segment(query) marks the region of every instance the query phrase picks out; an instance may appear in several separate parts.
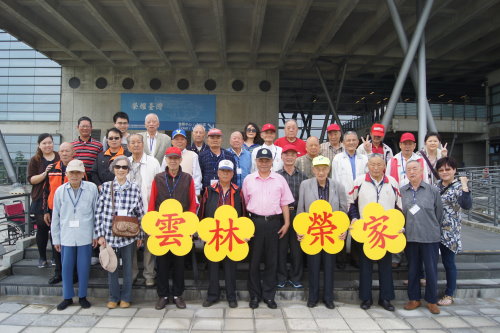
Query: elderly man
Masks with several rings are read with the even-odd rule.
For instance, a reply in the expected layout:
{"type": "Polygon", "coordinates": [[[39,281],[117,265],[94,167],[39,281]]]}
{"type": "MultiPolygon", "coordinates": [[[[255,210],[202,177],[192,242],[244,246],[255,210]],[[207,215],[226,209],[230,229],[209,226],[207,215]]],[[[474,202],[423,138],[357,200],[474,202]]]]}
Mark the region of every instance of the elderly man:
{"type": "MultiPolygon", "coordinates": [[[[172,132],[172,146],[180,149],[182,153],[182,160],[181,165],[182,171],[187,173],[191,175],[195,183],[195,187],[197,196],[199,196],[201,192],[202,186],[201,182],[202,180],[202,175],[199,163],[199,159],[198,154],[192,151],[187,149],[187,136],[185,131],[181,129],[177,129],[172,132]]],[[[166,159],[164,159],[161,165],[161,169],[164,170],[166,166],[166,159]]]]}
{"type": "Polygon", "coordinates": [[[278,254],[278,242],[287,232],[290,225],[290,213],[288,205],[294,202],[293,196],[285,179],[280,175],[272,171],[273,159],[273,152],[267,148],[257,149],[256,162],[258,171],[251,174],[244,180],[242,190],[249,214],[255,226],[254,236],[250,242],[250,261],[248,285],[250,296],[249,306],[253,309],[258,308],[260,300],[264,301],[270,309],[278,308],[275,300],[278,254]],[[261,279],[260,264],[263,259],[266,264],[261,279]]]}
{"type": "Polygon", "coordinates": [[[204,126],[200,124],[198,124],[193,127],[192,134],[192,141],[191,145],[188,146],[187,149],[196,153],[197,154],[209,149],[208,145],[205,142],[205,136],[206,132],[204,126]]]}
{"type": "Polygon", "coordinates": [[[358,147],[357,151],[359,154],[363,154],[368,155],[372,153],[382,154],[387,165],[393,156],[392,148],[383,143],[383,141],[385,134],[385,126],[381,124],[376,123],[372,125],[370,133],[371,140],[368,139],[368,135],[366,139],[362,138],[363,143],[358,147]]]}
{"type": "MultiPolygon", "coordinates": [[[[130,134],[129,132],[128,134],[129,122],[129,118],[127,114],[128,113],[123,112],[119,112],[115,113],[113,117],[113,126],[111,127],[114,127],[120,130],[122,134],[121,144],[123,148],[127,148],[128,144],[127,140],[130,134]]],[[[103,143],[103,150],[105,151],[108,149],[107,138],[108,137],[104,136],[102,141],[103,143]]]]}
{"type": "MultiPolygon", "coordinates": [[[[149,203],[149,196],[151,192],[151,186],[154,179],[155,175],[161,172],[160,166],[157,160],[153,157],[144,153],[144,137],[141,135],[136,133],[130,135],[128,138],[128,150],[133,154],[128,158],[131,163],[131,169],[127,176],[130,181],[136,183],[140,189],[144,210],[147,211],[149,203]]],[[[154,286],[155,282],[155,258],[145,246],[143,264],[144,266],[143,275],[145,279],[145,284],[149,287],[154,286]]],[[[132,267],[132,281],[136,280],[138,274],[137,257],[136,254],[133,258],[132,267]]]]}
{"type": "Polygon", "coordinates": [[[296,161],[296,165],[297,169],[303,173],[308,179],[314,177],[313,171],[312,160],[319,155],[319,149],[320,147],[318,137],[312,136],[307,139],[306,144],[306,148],[307,154],[302,156],[298,157],[296,161]]]}
{"type": "Polygon", "coordinates": [[[171,138],[167,134],[159,133],[158,130],[160,123],[158,116],[154,113],[149,113],[145,118],[145,126],[147,131],[140,133],[144,138],[145,143],[144,150],[145,153],[156,158],[161,165],[166,149],[171,146],[171,138]]]}
{"type": "Polygon", "coordinates": [[[85,176],[85,170],[83,162],[79,160],[71,160],[66,167],[66,174],[68,178],[68,182],[58,187],[54,196],[51,230],[54,247],[61,255],[62,262],[63,294],[64,300],[57,306],[57,310],[63,310],[73,303],[74,290],[73,285],[73,273],[76,265],[78,274],[78,289],[79,303],[82,308],[88,308],[92,306],[86,298],[91,261],[92,247],[97,245],[97,240],[93,238],[95,219],[95,212],[98,195],[97,187],[92,183],[82,180],[85,176]]]}
{"type": "MultiPolygon", "coordinates": [[[[222,148],[222,130],[213,127],[208,133],[208,138],[207,140],[209,149],[199,153],[199,162],[202,175],[202,192],[208,187],[217,183],[218,179],[217,167],[220,161],[225,160],[230,160],[235,166],[236,164],[235,158],[233,153],[222,148]]],[[[232,182],[236,184],[236,173],[233,177],[232,182]]]]}
{"type": "MultiPolygon", "coordinates": [[[[278,268],[277,277],[278,281],[277,288],[284,288],[287,283],[296,288],[300,288],[303,286],[301,282],[303,271],[303,254],[295,231],[292,227],[279,241],[278,264],[278,268]],[[288,252],[290,252],[291,268],[288,273],[287,262],[288,252]]],[[[294,166],[297,159],[297,152],[295,146],[289,144],[283,148],[282,159],[284,164],[283,169],[277,172],[285,178],[294,198],[294,202],[289,204],[290,214],[290,221],[293,221],[296,215],[297,204],[299,199],[299,188],[301,183],[308,178],[294,166]]]]}
{"type": "MultiPolygon", "coordinates": [[[[361,217],[361,213],[367,204],[374,202],[381,204],[386,210],[391,209],[397,209],[401,210],[401,199],[397,182],[392,177],[383,175],[386,166],[383,155],[379,154],[371,154],[368,158],[368,173],[360,176],[355,179],[353,189],[349,192],[348,201],[350,205],[349,212],[349,216],[353,222],[361,217]]],[[[378,304],[388,311],[394,311],[394,306],[389,302],[395,298],[391,262],[392,253],[388,252],[383,258],[375,261],[367,258],[362,250],[360,254],[359,296],[361,303],[360,307],[365,310],[369,309],[373,303],[372,294],[372,282],[373,264],[376,263],[378,267],[379,283],[380,292],[378,304]]]]}
{"type": "Polygon", "coordinates": [[[298,127],[297,123],[295,119],[291,119],[286,122],[284,128],[285,136],[280,138],[276,140],[274,144],[279,147],[284,148],[284,146],[289,145],[294,146],[298,153],[299,157],[306,154],[306,142],[297,137],[298,127]]]}
{"type": "Polygon", "coordinates": [[[256,148],[252,151],[252,172],[255,172],[257,169],[256,162],[256,158],[258,150],[263,148],[267,148],[271,153],[273,157],[273,162],[272,171],[276,172],[282,169],[283,163],[281,159],[282,149],[281,147],[276,146],[273,142],[276,136],[276,127],[272,124],[268,123],[263,126],[261,130],[261,136],[264,141],[263,146],[256,148]]]}
{"type": "Polygon", "coordinates": [[[233,153],[235,158],[236,164],[236,185],[241,188],[243,181],[246,177],[251,171],[251,166],[252,162],[251,157],[251,153],[247,150],[243,148],[243,136],[240,131],[236,131],[231,134],[230,139],[230,146],[227,150],[233,153]]]}
{"type": "Polygon", "coordinates": [[[87,177],[91,171],[93,166],[97,159],[98,154],[103,151],[103,147],[102,143],[96,140],[91,137],[92,127],[92,120],[88,117],[84,116],[79,118],[77,124],[77,128],[79,135],[77,139],[72,142],[73,148],[75,152],[74,158],[80,160],[84,163],[85,169],[87,177]]]}
{"type": "Polygon", "coordinates": [[[407,244],[405,251],[408,259],[408,303],[403,307],[407,310],[413,310],[420,306],[421,292],[419,280],[421,271],[421,265],[423,261],[426,279],[425,293],[424,298],[427,303],[427,307],[432,314],[440,314],[437,304],[437,267],[439,252],[439,245],[441,238],[441,224],[443,217],[443,208],[439,189],[426,183],[422,179],[424,172],[422,165],[419,161],[411,160],[406,165],[406,173],[410,182],[401,188],[402,206],[406,220],[405,224],[407,244]]]}
{"type": "Polygon", "coordinates": [[[344,150],[343,144],[341,142],[342,135],[341,128],[338,124],[332,124],[327,127],[328,141],[321,144],[320,147],[320,155],[327,157],[332,161],[336,155],[342,153],[344,150]]]}
{"type": "MultiPolygon", "coordinates": [[[[58,161],[48,173],[44,186],[43,199],[44,217],[44,221],[50,229],[51,221],[51,215],[53,210],[55,193],[58,187],[67,182],[68,178],[66,174],[66,168],[69,162],[73,160],[74,152],[72,144],[68,142],[64,142],[60,145],[58,153],[60,157],[60,161],[58,161]]],[[[56,251],[53,245],[53,240],[51,240],[52,246],[53,259],[55,264],[54,276],[49,279],[48,284],[55,284],[62,281],[61,258],[60,253],[56,251]]]]}

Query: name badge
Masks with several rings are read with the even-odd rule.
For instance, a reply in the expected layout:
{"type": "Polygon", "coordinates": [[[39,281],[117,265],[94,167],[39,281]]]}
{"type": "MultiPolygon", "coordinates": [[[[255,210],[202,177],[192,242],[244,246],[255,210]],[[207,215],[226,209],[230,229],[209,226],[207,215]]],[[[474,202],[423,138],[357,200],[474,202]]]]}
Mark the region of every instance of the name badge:
{"type": "Polygon", "coordinates": [[[126,213],[128,213],[126,209],[120,209],[117,211],[117,215],[120,216],[125,216],[129,215],[126,213]]]}
{"type": "Polygon", "coordinates": [[[213,179],[211,180],[210,181],[211,186],[212,185],[217,184],[218,180],[217,179],[213,179]]]}
{"type": "Polygon", "coordinates": [[[242,169],[241,168],[237,168],[237,174],[242,174],[242,169]]]}
{"type": "Polygon", "coordinates": [[[72,228],[78,228],[79,226],[79,220],[70,220],[69,223],[69,227],[72,228]]]}
{"type": "Polygon", "coordinates": [[[414,204],[409,210],[412,215],[415,215],[420,209],[420,207],[416,204],[414,204]]]}

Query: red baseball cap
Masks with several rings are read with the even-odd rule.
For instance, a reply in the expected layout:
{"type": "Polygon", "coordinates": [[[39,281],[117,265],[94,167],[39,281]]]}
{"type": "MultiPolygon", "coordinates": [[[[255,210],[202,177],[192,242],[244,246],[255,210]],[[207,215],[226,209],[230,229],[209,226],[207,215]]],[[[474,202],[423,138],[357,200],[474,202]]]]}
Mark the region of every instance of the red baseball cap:
{"type": "Polygon", "coordinates": [[[385,134],[385,126],[381,124],[376,123],[372,125],[371,130],[371,134],[375,136],[384,136],[385,134]]]}
{"type": "Polygon", "coordinates": [[[165,157],[175,156],[180,158],[182,155],[182,153],[180,149],[176,147],[168,147],[165,153],[165,157]]]}
{"type": "Polygon", "coordinates": [[[287,144],[289,145],[285,145],[282,150],[282,153],[285,153],[289,151],[293,151],[297,153],[298,153],[298,152],[297,148],[293,145],[287,144]]]}
{"type": "Polygon", "coordinates": [[[275,132],[276,132],[276,127],[272,124],[268,123],[264,125],[263,126],[261,130],[261,132],[265,132],[266,131],[271,130],[275,132]]]}
{"type": "Polygon", "coordinates": [[[412,133],[406,132],[407,133],[403,133],[400,139],[400,143],[407,141],[417,142],[416,141],[414,135],[412,133]]]}
{"type": "Polygon", "coordinates": [[[327,132],[332,131],[341,131],[341,129],[339,125],[337,124],[332,124],[327,127],[327,132]]]}
{"type": "Polygon", "coordinates": [[[216,128],[213,128],[209,130],[207,136],[222,136],[222,132],[221,130],[216,128]]]}

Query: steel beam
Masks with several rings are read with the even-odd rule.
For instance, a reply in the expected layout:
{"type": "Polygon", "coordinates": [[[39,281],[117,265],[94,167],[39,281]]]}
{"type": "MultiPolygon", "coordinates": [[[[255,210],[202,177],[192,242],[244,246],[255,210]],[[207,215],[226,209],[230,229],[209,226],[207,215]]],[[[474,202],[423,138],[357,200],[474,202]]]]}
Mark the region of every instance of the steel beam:
{"type": "Polygon", "coordinates": [[[282,47],[280,55],[280,63],[284,62],[292,45],[294,44],[297,37],[303,25],[305,19],[314,0],[302,0],[297,3],[294,12],[289,24],[282,47]]]}
{"type": "Polygon", "coordinates": [[[183,6],[180,0],[171,0],[169,2],[172,12],[173,16],[180,31],[180,35],[184,41],[187,49],[187,53],[188,53],[193,63],[194,67],[199,67],[198,59],[195,51],[194,46],[193,36],[190,28],[188,24],[183,6]]]}
{"type": "Polygon", "coordinates": [[[220,60],[223,68],[227,67],[226,36],[226,31],[225,16],[224,5],[222,0],[213,0],[212,3],[214,14],[215,19],[216,23],[215,28],[217,36],[219,47],[220,60]]]}
{"type": "Polygon", "coordinates": [[[267,0],[256,0],[254,8],[252,15],[252,28],[250,36],[250,67],[255,66],[257,58],[258,51],[260,44],[265,16],[267,4],[267,0]]]}
{"type": "MultiPolygon", "coordinates": [[[[417,103],[418,111],[418,144],[417,149],[423,149],[425,141],[424,139],[427,132],[427,124],[426,120],[427,112],[427,107],[428,105],[426,91],[426,74],[425,43],[425,32],[423,32],[421,37],[419,50],[418,57],[418,105],[417,103]]],[[[420,4],[420,1],[417,2],[420,4]]]]}
{"type": "MultiPolygon", "coordinates": [[[[321,85],[323,89],[328,102],[329,108],[339,126],[341,125],[340,119],[339,118],[336,112],[336,110],[332,101],[329,93],[322,73],[317,63],[314,64],[315,68],[319,78],[321,85]]],[[[325,121],[324,121],[320,137],[320,142],[323,142],[323,140],[325,136],[326,129],[328,125],[329,116],[329,112],[325,117],[325,121]]]]}
{"type": "Polygon", "coordinates": [[[434,0],[427,0],[416,27],[399,73],[391,95],[386,111],[382,120],[382,124],[388,128],[389,124],[392,119],[397,101],[399,97],[410,68],[410,66],[414,58],[429,16],[434,0]]]}
{"type": "MultiPolygon", "coordinates": [[[[403,25],[394,0],[387,0],[387,4],[394,24],[401,47],[406,54],[408,47],[408,42],[407,37],[404,30],[403,25]]],[[[438,132],[436,125],[431,112],[429,103],[428,103],[427,98],[425,101],[427,125],[432,132],[438,132]]],[[[410,72],[410,77],[418,95],[418,72],[416,66],[412,61],[410,72]]]]}

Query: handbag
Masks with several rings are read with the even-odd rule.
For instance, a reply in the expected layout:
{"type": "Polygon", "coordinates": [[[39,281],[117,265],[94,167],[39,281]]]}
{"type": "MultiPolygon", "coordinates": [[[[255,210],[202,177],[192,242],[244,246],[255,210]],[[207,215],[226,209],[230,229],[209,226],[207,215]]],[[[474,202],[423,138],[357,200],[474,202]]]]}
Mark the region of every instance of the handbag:
{"type": "MultiPolygon", "coordinates": [[[[137,217],[113,215],[112,221],[112,232],[114,236],[123,237],[134,237],[138,235],[140,231],[140,227],[139,222],[137,217]]],[[[115,209],[115,204],[114,193],[113,182],[111,182],[111,189],[112,211],[114,215],[115,209]]]]}

